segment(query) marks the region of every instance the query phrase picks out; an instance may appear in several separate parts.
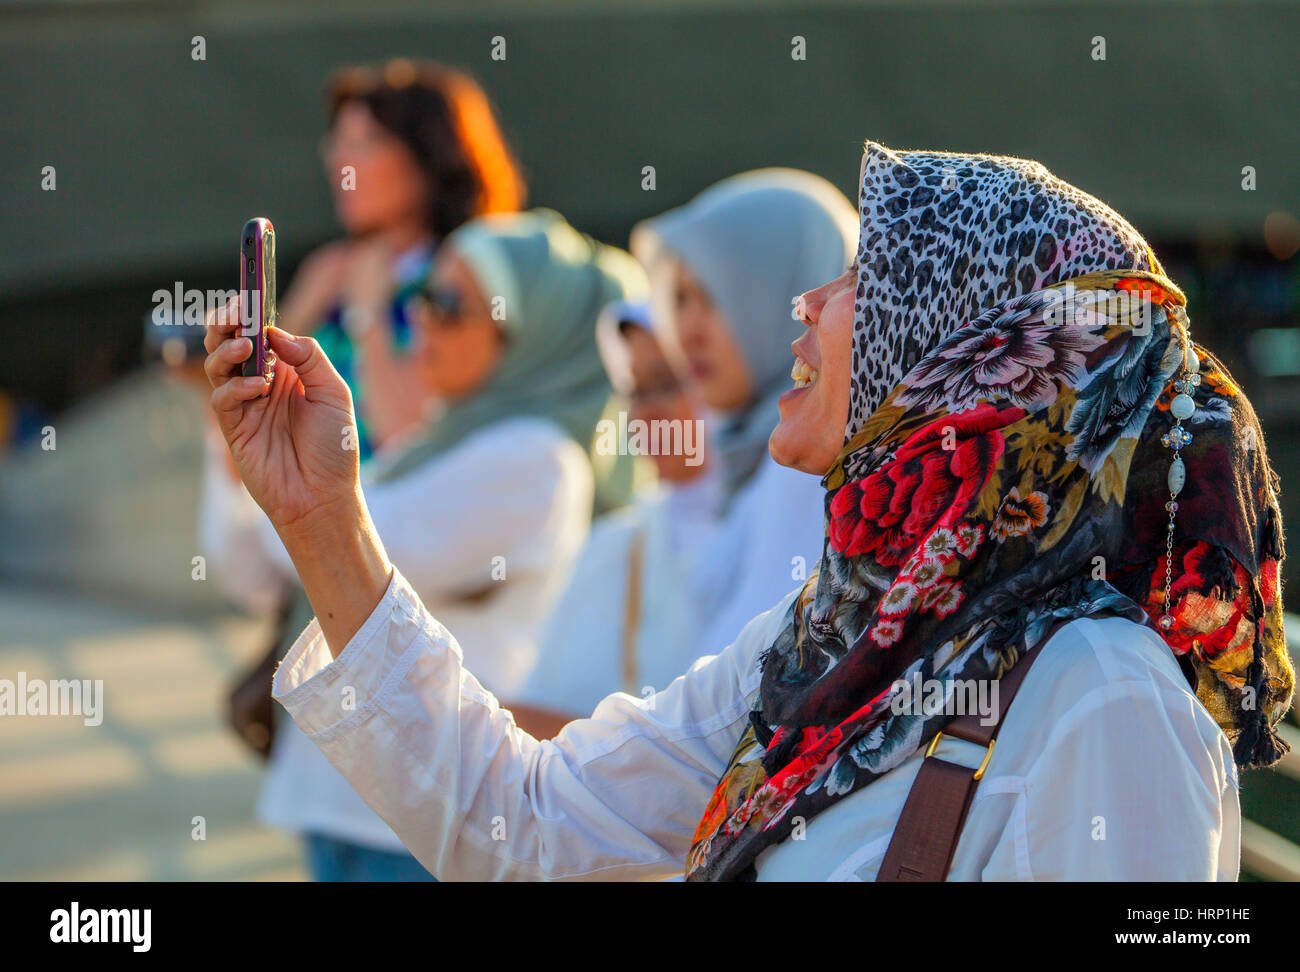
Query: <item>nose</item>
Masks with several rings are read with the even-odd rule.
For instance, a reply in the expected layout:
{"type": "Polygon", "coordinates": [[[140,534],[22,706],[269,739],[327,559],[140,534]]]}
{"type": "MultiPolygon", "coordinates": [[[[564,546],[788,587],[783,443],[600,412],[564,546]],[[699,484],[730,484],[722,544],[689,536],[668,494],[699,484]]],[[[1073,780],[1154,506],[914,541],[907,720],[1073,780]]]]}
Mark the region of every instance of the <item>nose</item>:
{"type": "Polygon", "coordinates": [[[694,308],[679,308],[674,316],[674,326],[678,341],[685,348],[696,348],[702,346],[705,342],[706,329],[699,313],[694,308]]]}
{"type": "Polygon", "coordinates": [[[818,321],[826,302],[824,290],[820,288],[817,290],[804,292],[794,299],[794,304],[792,316],[806,326],[810,326],[818,321]]]}
{"type": "Polygon", "coordinates": [[[408,312],[412,325],[409,337],[411,353],[419,355],[428,351],[437,332],[431,313],[428,308],[417,302],[413,301],[408,306],[408,312]]]}

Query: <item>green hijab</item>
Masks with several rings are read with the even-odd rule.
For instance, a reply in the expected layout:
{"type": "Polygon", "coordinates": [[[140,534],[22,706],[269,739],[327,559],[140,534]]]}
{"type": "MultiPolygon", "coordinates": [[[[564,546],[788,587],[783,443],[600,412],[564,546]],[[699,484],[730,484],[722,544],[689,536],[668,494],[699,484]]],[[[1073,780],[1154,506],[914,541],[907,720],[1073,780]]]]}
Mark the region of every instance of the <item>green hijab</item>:
{"type": "MultiPolygon", "coordinates": [[[[537,209],[529,212],[481,217],[457,229],[443,242],[468,264],[489,304],[505,311],[500,323],[508,338],[504,353],[487,381],[472,394],[450,403],[435,423],[398,456],[372,460],[373,480],[383,483],[407,475],[484,428],[514,416],[532,415],[550,419],[593,457],[598,509],[622,505],[631,487],[631,457],[599,457],[594,454],[595,428],[610,402],[612,390],[597,349],[595,326],[600,311],[611,301],[646,297],[648,285],[643,269],[626,251],[599,243],[574,229],[556,211],[537,209]]],[[[281,657],[314,615],[313,608],[300,588],[281,635],[279,651],[281,657]]]]}
{"type": "Polygon", "coordinates": [[[443,245],[455,251],[469,266],[494,313],[502,313],[501,325],[507,337],[505,352],[487,381],[469,396],[451,402],[427,432],[399,456],[375,469],[378,482],[402,477],[479,430],[512,416],[531,415],[550,419],[590,454],[596,425],[609,402],[612,389],[600,359],[595,338],[595,323],[602,308],[612,301],[645,296],[649,288],[643,270],[626,252],[597,242],[574,229],[555,211],[539,209],[524,213],[496,215],[475,220],[452,232],[443,245]]]}

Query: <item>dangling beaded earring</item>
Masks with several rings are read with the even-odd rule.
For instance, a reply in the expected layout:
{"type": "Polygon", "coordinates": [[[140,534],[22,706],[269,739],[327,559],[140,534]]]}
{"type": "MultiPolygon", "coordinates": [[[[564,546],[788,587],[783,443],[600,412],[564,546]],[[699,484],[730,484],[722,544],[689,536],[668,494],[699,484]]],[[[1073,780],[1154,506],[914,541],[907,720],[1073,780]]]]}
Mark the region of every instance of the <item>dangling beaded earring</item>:
{"type": "Polygon", "coordinates": [[[1182,425],[1183,420],[1190,418],[1196,409],[1192,395],[1201,382],[1199,359],[1188,334],[1184,357],[1183,370],[1180,376],[1172,385],[1172,390],[1176,393],[1170,404],[1170,412],[1175,421],[1174,427],[1161,437],[1161,443],[1172,450],[1174,457],[1168,472],[1167,480],[1171,499],[1164,505],[1169,514],[1167,529],[1164,607],[1157,624],[1165,632],[1173,628],[1176,619],[1171,615],[1172,557],[1175,532],[1175,519],[1178,508],[1177,498],[1186,483],[1186,471],[1179,451],[1192,441],[1192,436],[1182,425]]]}

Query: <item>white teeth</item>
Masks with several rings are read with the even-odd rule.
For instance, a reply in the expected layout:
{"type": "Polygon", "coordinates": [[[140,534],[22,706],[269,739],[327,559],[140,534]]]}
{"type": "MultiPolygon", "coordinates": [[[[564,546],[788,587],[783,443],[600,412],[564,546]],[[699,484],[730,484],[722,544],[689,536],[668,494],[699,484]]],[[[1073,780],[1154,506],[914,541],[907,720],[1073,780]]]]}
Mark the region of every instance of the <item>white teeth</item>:
{"type": "Polygon", "coordinates": [[[815,383],[818,377],[818,372],[801,359],[796,358],[790,374],[795,383],[795,387],[807,387],[815,383]]]}
{"type": "Polygon", "coordinates": [[[806,303],[803,294],[792,298],[792,319],[802,322],[806,320],[806,303]]]}

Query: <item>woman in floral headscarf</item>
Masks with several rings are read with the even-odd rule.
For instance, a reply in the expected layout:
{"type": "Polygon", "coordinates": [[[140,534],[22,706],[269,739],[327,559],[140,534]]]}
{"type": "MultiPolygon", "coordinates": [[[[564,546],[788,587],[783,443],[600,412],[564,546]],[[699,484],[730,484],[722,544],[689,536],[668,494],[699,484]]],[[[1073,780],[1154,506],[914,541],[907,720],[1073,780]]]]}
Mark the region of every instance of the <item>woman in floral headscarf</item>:
{"type": "Polygon", "coordinates": [[[291,437],[299,452],[348,413],[338,379],[310,342],[277,334],[273,340],[285,369],[265,406],[254,380],[235,379],[229,324],[217,319],[208,334],[214,407],[247,483],[279,527],[319,613],[277,672],[274,695],[439,878],[661,878],[684,866],[691,880],[874,878],[926,751],[973,768],[988,758],[947,876],[954,879],[1234,879],[1238,866],[1237,766],[1269,765],[1284,749],[1272,730],[1289,705],[1294,681],[1281,633],[1277,566],[1282,554],[1274,481],[1252,409],[1218,362],[1192,342],[1183,297],[1134,228],[1103,204],[1022,159],[893,152],[868,142],[861,180],[862,231],[856,263],[841,277],[798,299],[797,386],[784,396],[769,450],[779,462],[824,477],[828,534],[820,568],[802,588],[747,625],[730,646],[646,701],[617,693],[543,744],[524,734],[464,670],[453,637],[427,614],[372,534],[349,468],[326,452],[303,474],[272,459],[291,437]],[[993,751],[939,733],[955,717],[948,706],[897,704],[916,680],[994,688],[1027,653],[1036,653],[993,751]],[[339,686],[356,689],[356,712],[339,711],[339,686]],[[334,515],[311,513],[323,497],[334,515]]]}

